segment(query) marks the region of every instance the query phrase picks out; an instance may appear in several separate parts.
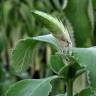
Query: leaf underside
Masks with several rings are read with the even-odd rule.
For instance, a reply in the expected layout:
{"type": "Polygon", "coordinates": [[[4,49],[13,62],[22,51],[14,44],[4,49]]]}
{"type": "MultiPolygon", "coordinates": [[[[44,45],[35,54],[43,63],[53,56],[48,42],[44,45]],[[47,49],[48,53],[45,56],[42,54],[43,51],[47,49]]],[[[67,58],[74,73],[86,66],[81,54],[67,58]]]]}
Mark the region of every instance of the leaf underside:
{"type": "Polygon", "coordinates": [[[16,83],[12,86],[10,87],[6,94],[6,96],[48,96],[52,89],[52,87],[50,83],[50,81],[57,78],[57,76],[52,76],[54,77],[50,77],[43,79],[28,79],[20,81],[16,83]]]}
{"type": "Polygon", "coordinates": [[[85,66],[87,70],[88,74],[88,79],[89,83],[94,90],[95,92],[96,90],[96,70],[95,72],[96,68],[96,48],[95,47],[92,47],[88,48],[73,48],[72,51],[73,49],[73,54],[78,63],[82,66],[85,66]]]}
{"type": "Polygon", "coordinates": [[[27,70],[30,65],[31,63],[32,65],[32,56],[33,50],[36,44],[36,42],[31,39],[33,38],[28,38],[26,39],[20,40],[17,44],[15,48],[13,49],[11,59],[12,59],[11,66],[14,70],[14,71],[20,73],[18,72],[22,72],[26,70],[26,68],[27,70]]]}

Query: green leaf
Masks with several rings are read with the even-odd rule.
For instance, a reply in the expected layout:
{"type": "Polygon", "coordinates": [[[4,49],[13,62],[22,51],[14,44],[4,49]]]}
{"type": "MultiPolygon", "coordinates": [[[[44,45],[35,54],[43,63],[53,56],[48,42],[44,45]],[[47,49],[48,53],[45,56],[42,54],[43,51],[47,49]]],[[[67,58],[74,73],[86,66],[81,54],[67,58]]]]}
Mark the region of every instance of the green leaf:
{"type": "Polygon", "coordinates": [[[59,95],[55,95],[58,96],[67,96],[63,94],[57,94],[59,95]]]}
{"type": "Polygon", "coordinates": [[[33,36],[34,35],[34,32],[36,33],[35,34],[38,33],[34,31],[37,31],[35,30],[34,29],[34,23],[35,25],[34,19],[32,15],[31,13],[30,15],[30,8],[26,5],[22,3],[21,2],[20,13],[21,14],[23,19],[24,19],[25,23],[24,22],[25,26],[26,33],[28,33],[28,35],[33,36]]]}
{"type": "Polygon", "coordinates": [[[26,70],[26,68],[27,70],[30,65],[31,63],[32,65],[32,56],[33,50],[36,44],[36,42],[31,39],[33,38],[28,38],[26,39],[20,40],[17,44],[15,48],[13,49],[11,59],[12,59],[11,66],[15,71],[16,72],[18,73],[26,70]]]}
{"type": "Polygon", "coordinates": [[[85,71],[84,67],[80,66],[76,61],[73,61],[74,63],[71,62],[69,65],[65,65],[64,68],[63,66],[59,72],[59,75],[64,77],[64,79],[70,79],[68,78],[75,79],[83,73],[85,72],[85,71]]]}
{"type": "Polygon", "coordinates": [[[60,4],[64,2],[60,0],[49,0],[50,2],[50,3],[54,9],[54,10],[59,11],[60,11],[62,6],[60,4]],[[60,1],[61,1],[61,2],[60,3],[60,1]]]}
{"type": "Polygon", "coordinates": [[[80,65],[75,59],[73,56],[71,56],[69,57],[70,61],[68,61],[64,62],[65,59],[63,55],[61,54],[54,54],[56,55],[52,55],[50,59],[50,63],[49,61],[50,66],[53,71],[54,72],[59,75],[64,77],[64,79],[73,78],[75,79],[76,78],[81,75],[81,74],[85,72],[85,67],[81,66],[80,65]],[[66,64],[67,63],[69,64],[66,64]]]}
{"type": "Polygon", "coordinates": [[[58,74],[59,72],[62,68],[62,67],[66,66],[65,65],[61,56],[59,55],[52,55],[49,63],[51,68],[54,72],[58,74]]]}
{"type": "Polygon", "coordinates": [[[74,79],[81,75],[81,74],[85,72],[85,67],[81,66],[75,59],[73,56],[72,57],[70,53],[65,56],[67,57],[64,56],[64,52],[63,54],[61,53],[57,54],[59,53],[56,54],[51,56],[50,63],[51,68],[54,72],[63,77],[65,78],[63,79],[67,79],[72,78],[74,79]]]}
{"type": "Polygon", "coordinates": [[[0,84],[2,84],[3,80],[4,82],[5,76],[4,69],[0,61],[0,84]]]}
{"type": "Polygon", "coordinates": [[[6,25],[8,22],[8,16],[10,12],[10,11],[12,8],[11,2],[9,1],[7,1],[3,3],[3,8],[2,6],[3,12],[4,24],[6,25]]]}
{"type": "Polygon", "coordinates": [[[38,36],[31,38],[34,40],[43,41],[41,42],[46,42],[54,46],[58,51],[63,50],[60,48],[60,44],[59,41],[51,34],[47,34],[49,35],[38,36]]]}
{"type": "MultiPolygon", "coordinates": [[[[60,43],[62,41],[68,43],[72,46],[72,44],[69,34],[67,30],[64,26],[62,22],[56,18],[51,16],[51,15],[48,14],[40,11],[34,11],[33,14],[34,14],[42,21],[40,22],[44,22],[43,23],[52,33],[59,41],[60,43]]],[[[61,43],[61,45],[62,45],[62,44],[61,43]]]]}
{"type": "Polygon", "coordinates": [[[96,0],[92,0],[93,4],[93,7],[96,11],[96,0]]]}
{"type": "Polygon", "coordinates": [[[93,7],[92,0],[89,0],[88,5],[88,14],[90,22],[92,27],[92,32],[94,29],[94,23],[95,25],[94,20],[94,14],[93,10],[94,12],[93,7]]]}
{"type": "Polygon", "coordinates": [[[80,65],[85,66],[88,71],[89,82],[93,89],[96,90],[96,70],[95,72],[96,68],[96,48],[94,47],[90,47],[92,48],[75,48],[71,49],[73,50],[73,55],[74,57],[80,65]]]}
{"type": "Polygon", "coordinates": [[[66,16],[70,22],[72,26],[72,27],[74,30],[74,35],[76,43],[77,46],[79,47],[83,46],[83,47],[87,46],[91,46],[91,39],[93,35],[93,29],[94,25],[93,27],[93,22],[92,18],[94,18],[93,15],[92,10],[93,12],[93,9],[91,5],[92,1],[93,0],[66,0],[68,1],[67,6],[65,9],[65,11],[64,11],[66,16]]]}
{"type": "Polygon", "coordinates": [[[6,45],[6,42],[4,34],[1,32],[0,35],[0,54],[2,52],[6,45]]]}
{"type": "Polygon", "coordinates": [[[52,76],[54,77],[50,77],[43,79],[33,79],[23,80],[16,83],[12,86],[10,87],[6,94],[6,96],[48,96],[52,89],[52,87],[50,83],[50,81],[58,77],[56,76],[52,76]]]}
{"type": "Polygon", "coordinates": [[[53,17],[50,15],[46,13],[39,11],[33,11],[33,15],[34,13],[37,17],[38,16],[39,19],[42,20],[42,21],[47,28],[54,33],[59,32],[64,32],[65,30],[65,29],[62,23],[61,24],[61,20],[60,22],[57,18],[53,17]]]}
{"type": "Polygon", "coordinates": [[[90,88],[87,88],[83,90],[79,93],[74,96],[93,96],[90,88]]]}

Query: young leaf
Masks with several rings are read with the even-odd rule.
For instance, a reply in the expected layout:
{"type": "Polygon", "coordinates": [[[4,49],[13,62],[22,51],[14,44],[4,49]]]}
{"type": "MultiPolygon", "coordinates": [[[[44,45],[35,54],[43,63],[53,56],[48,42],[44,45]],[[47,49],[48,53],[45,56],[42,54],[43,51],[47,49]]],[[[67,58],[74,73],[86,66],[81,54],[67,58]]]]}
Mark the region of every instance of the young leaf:
{"type": "Polygon", "coordinates": [[[56,33],[61,32],[65,32],[65,29],[62,23],[61,24],[61,20],[60,22],[57,18],[53,17],[50,15],[46,13],[39,11],[33,11],[32,13],[38,17],[36,18],[38,18],[43,21],[41,22],[45,24],[44,25],[52,32],[55,33],[58,32],[56,33]]]}
{"type": "Polygon", "coordinates": [[[71,65],[70,63],[70,65],[66,65],[63,67],[62,68],[59,72],[59,75],[64,77],[64,79],[70,79],[68,78],[75,79],[83,73],[85,72],[84,67],[81,67],[76,61],[75,63],[71,65]]]}
{"type": "MultiPolygon", "coordinates": [[[[57,39],[61,42],[61,41],[65,43],[65,42],[69,44],[67,45],[73,46],[72,45],[72,44],[69,34],[67,30],[64,26],[63,23],[56,18],[51,16],[51,15],[45,13],[40,11],[34,11],[33,14],[35,14],[41,21],[52,33],[57,39]]],[[[69,47],[70,46],[68,46],[68,47],[69,47]]]]}
{"type": "Polygon", "coordinates": [[[19,72],[17,73],[24,71],[28,68],[31,63],[32,65],[32,56],[33,48],[35,47],[36,43],[36,42],[31,39],[33,38],[29,38],[21,40],[17,43],[17,44],[13,51],[12,50],[12,54],[11,59],[12,59],[11,66],[15,71],[15,72],[19,72]]]}
{"type": "Polygon", "coordinates": [[[20,81],[16,83],[12,86],[10,87],[6,94],[6,96],[48,96],[52,89],[52,87],[50,83],[50,81],[57,78],[57,76],[52,76],[54,77],[50,77],[43,79],[29,79],[20,81]]]}

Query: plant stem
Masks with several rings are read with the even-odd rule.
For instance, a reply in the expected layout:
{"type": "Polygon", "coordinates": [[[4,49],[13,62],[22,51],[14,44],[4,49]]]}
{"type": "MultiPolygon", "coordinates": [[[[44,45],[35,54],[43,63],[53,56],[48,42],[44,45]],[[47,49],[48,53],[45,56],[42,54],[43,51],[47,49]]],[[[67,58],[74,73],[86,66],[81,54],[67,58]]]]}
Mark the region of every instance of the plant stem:
{"type": "Polygon", "coordinates": [[[73,79],[72,81],[71,79],[67,81],[67,96],[73,96],[73,79]]]}

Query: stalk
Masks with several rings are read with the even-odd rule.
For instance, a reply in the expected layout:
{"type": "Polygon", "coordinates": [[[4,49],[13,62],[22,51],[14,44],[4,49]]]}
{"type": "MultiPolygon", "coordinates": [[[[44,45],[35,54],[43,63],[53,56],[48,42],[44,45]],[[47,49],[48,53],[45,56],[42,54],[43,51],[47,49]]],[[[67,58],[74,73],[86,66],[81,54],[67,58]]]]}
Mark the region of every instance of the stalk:
{"type": "Polygon", "coordinates": [[[73,80],[68,80],[67,83],[67,87],[66,85],[67,89],[67,96],[73,96],[73,80]]]}

